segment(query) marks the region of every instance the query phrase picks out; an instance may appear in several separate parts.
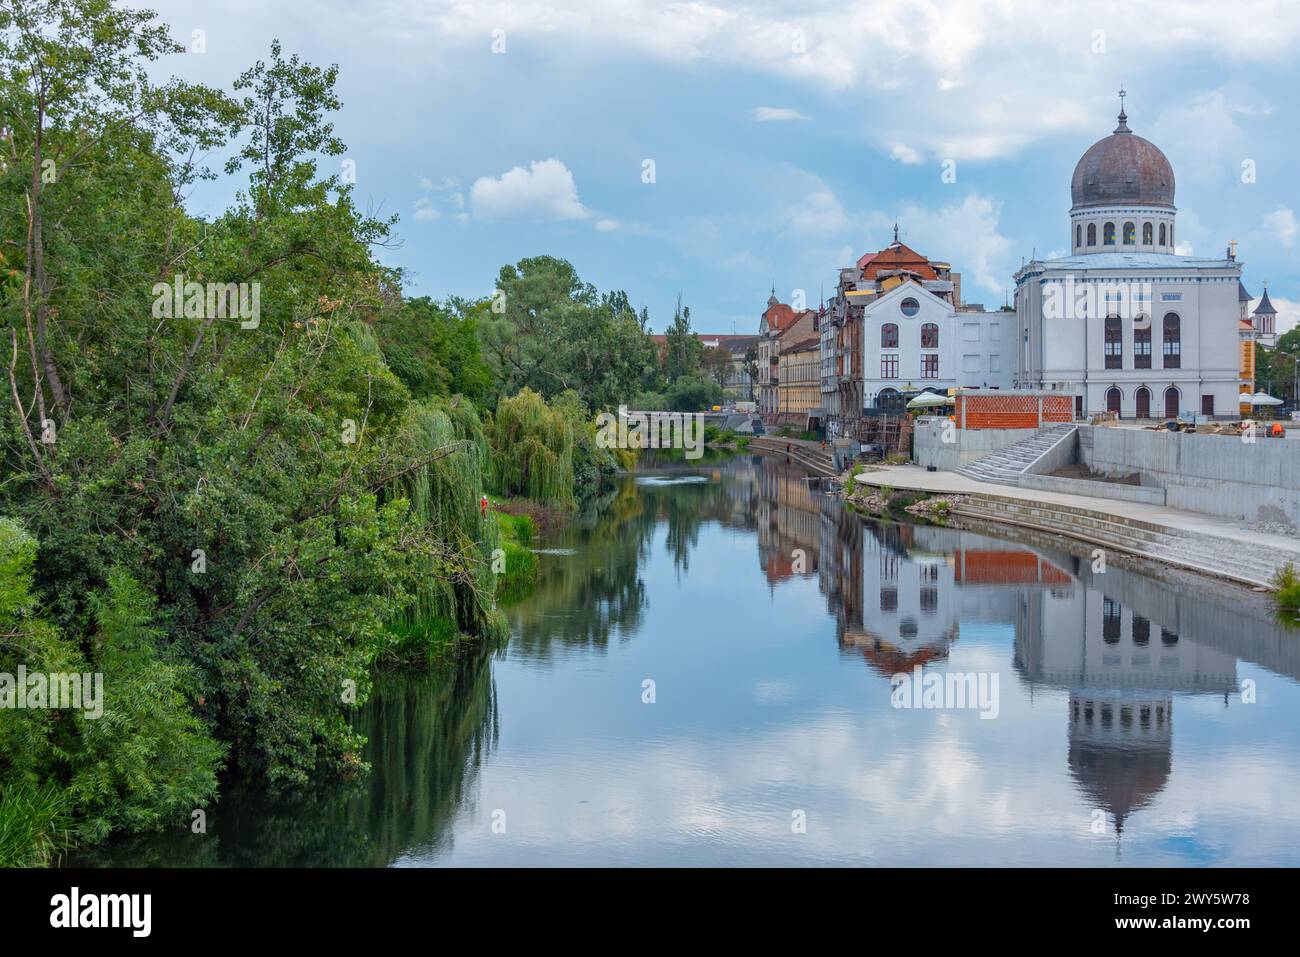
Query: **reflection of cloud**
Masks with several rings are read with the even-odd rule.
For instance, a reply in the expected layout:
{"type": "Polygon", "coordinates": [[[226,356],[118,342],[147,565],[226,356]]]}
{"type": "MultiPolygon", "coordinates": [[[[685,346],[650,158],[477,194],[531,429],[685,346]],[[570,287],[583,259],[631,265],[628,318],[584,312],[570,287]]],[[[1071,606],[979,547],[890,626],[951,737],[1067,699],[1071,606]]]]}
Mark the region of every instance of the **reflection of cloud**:
{"type": "Polygon", "coordinates": [[[777,681],[763,681],[757,683],[754,688],[754,697],[761,704],[775,704],[787,702],[793,697],[794,689],[788,684],[777,681]]]}
{"type": "MultiPolygon", "coordinates": [[[[477,807],[461,814],[451,863],[604,861],[671,863],[769,863],[783,861],[936,865],[1114,863],[1113,835],[1092,835],[1090,802],[1071,781],[1065,764],[1066,696],[1046,693],[1031,709],[1026,697],[1008,701],[999,721],[980,722],[976,713],[890,712],[852,717],[830,712],[750,733],[700,735],[695,728],[630,747],[628,739],[587,741],[562,753],[545,750],[490,761],[482,770],[477,807]],[[490,809],[501,807],[509,812],[509,839],[489,833],[490,809]],[[791,834],[791,812],[798,808],[807,814],[807,834],[791,834]],[[1037,750],[1051,759],[1032,763],[1006,755],[1037,750]]],[[[1245,753],[1213,748],[1179,760],[1167,787],[1150,807],[1134,815],[1125,830],[1125,846],[1141,845],[1144,864],[1200,863],[1165,840],[1186,833],[1190,820],[1215,837],[1216,862],[1286,862],[1300,833],[1300,811],[1289,798],[1300,785],[1300,771],[1285,751],[1256,748],[1245,753]],[[1268,819],[1273,838],[1263,843],[1254,838],[1254,822],[1268,819]]]]}

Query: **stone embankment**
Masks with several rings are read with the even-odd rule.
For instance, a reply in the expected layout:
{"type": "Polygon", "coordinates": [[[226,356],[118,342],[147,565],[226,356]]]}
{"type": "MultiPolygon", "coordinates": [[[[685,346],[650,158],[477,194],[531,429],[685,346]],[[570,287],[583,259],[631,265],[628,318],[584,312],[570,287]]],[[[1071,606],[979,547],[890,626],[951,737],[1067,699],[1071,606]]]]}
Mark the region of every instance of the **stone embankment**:
{"type": "Polygon", "coordinates": [[[1270,586],[1276,571],[1290,562],[1300,568],[1300,539],[1258,531],[1239,522],[1176,509],[984,483],[952,472],[928,472],[914,466],[881,467],[856,477],[864,487],[919,491],[947,496],[958,494],[965,498],[949,509],[950,520],[986,526],[1013,525],[1065,536],[1100,547],[1258,588],[1270,586]]]}

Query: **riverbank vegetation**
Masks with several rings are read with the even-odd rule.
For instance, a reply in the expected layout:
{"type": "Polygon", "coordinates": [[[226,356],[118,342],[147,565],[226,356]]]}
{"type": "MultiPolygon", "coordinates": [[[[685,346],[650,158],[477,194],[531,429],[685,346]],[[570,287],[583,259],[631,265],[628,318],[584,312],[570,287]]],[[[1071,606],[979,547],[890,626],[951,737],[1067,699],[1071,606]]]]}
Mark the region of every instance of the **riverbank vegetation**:
{"type": "Polygon", "coordinates": [[[542,255],[502,267],[496,289],[475,300],[408,297],[404,274],[381,263],[378,251],[396,241],[396,217],[380,218],[358,206],[345,145],[334,131],[337,69],[308,63],[275,45],[224,89],[176,80],[155,83],[155,62],[184,51],[151,14],[95,0],[10,0],[0,15],[0,305],[6,356],[0,527],[0,864],[48,864],[66,847],[121,832],[184,826],[214,798],[223,771],[281,788],[305,784],[315,775],[366,773],[355,715],[380,667],[427,664],[507,633],[499,603],[526,591],[537,572],[531,525],[483,507],[484,496],[521,496],[573,514],[608,502],[612,474],[635,463],[635,452],[599,448],[594,416],[642,394],[668,394],[692,405],[707,358],[680,305],[663,356],[624,292],[597,293],[566,261],[542,255]],[[103,675],[102,715],[24,701],[14,676],[103,675]],[[221,175],[238,188],[229,208],[201,218],[184,207],[195,185],[221,175]]]}

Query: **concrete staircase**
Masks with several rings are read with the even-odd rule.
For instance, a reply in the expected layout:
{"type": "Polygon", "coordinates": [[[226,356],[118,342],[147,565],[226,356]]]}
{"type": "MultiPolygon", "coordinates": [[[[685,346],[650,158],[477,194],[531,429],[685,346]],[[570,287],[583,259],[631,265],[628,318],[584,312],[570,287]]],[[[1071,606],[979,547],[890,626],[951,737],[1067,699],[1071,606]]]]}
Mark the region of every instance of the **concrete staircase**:
{"type": "Polygon", "coordinates": [[[786,457],[823,477],[837,477],[840,473],[834,468],[832,455],[828,449],[822,449],[819,443],[813,443],[801,440],[792,440],[780,437],[757,437],[750,440],[748,448],[753,451],[786,457]],[[787,443],[790,449],[787,453],[787,443]]]}
{"type": "Polygon", "coordinates": [[[1058,443],[1069,436],[1076,428],[1073,424],[1063,423],[1042,427],[1034,436],[993,452],[975,461],[955,469],[958,473],[978,481],[1017,486],[1020,475],[1026,471],[1033,462],[1058,443]]]}
{"type": "Polygon", "coordinates": [[[1105,550],[1130,554],[1252,586],[1269,585],[1275,570],[1293,556],[1266,547],[1237,540],[1179,530],[1117,515],[1070,506],[977,494],[952,507],[953,515],[999,525],[1015,525],[1063,535],[1092,544],[1105,550]]]}

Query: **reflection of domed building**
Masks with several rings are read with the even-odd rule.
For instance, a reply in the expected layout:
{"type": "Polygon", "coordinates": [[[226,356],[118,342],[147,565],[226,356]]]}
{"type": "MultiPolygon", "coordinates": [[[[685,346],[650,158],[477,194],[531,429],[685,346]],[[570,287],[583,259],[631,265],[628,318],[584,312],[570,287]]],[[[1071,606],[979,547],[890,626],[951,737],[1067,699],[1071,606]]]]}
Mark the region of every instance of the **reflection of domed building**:
{"type": "Polygon", "coordinates": [[[1172,712],[1175,693],[1224,693],[1237,687],[1236,658],[1181,635],[1179,607],[1157,582],[1113,568],[1093,579],[1093,587],[1075,584],[1026,595],[1016,616],[1015,669],[1031,691],[1040,685],[1069,691],[1068,762],[1073,779],[1093,806],[1109,812],[1117,835],[1129,814],[1147,805],[1163,788],[1172,770],[1172,712]]]}
{"type": "Polygon", "coordinates": [[[1242,267],[1230,250],[1220,259],[1177,254],[1174,171],[1161,149],[1131,130],[1122,105],[1116,129],[1084,152],[1071,178],[1070,257],[1027,262],[1015,276],[1019,348],[1017,387],[1065,391],[1074,396],[1076,415],[1112,411],[1125,418],[1156,418],[1188,413],[1236,417],[1240,373],[1238,288],[1242,267]]]}
{"type": "Polygon", "coordinates": [[[1132,812],[1146,806],[1165,785],[1172,768],[1172,698],[1167,696],[1126,701],[1115,701],[1072,693],[1070,699],[1068,762],[1072,778],[1094,805],[1111,813],[1116,833],[1122,832],[1124,820],[1132,812]]]}

